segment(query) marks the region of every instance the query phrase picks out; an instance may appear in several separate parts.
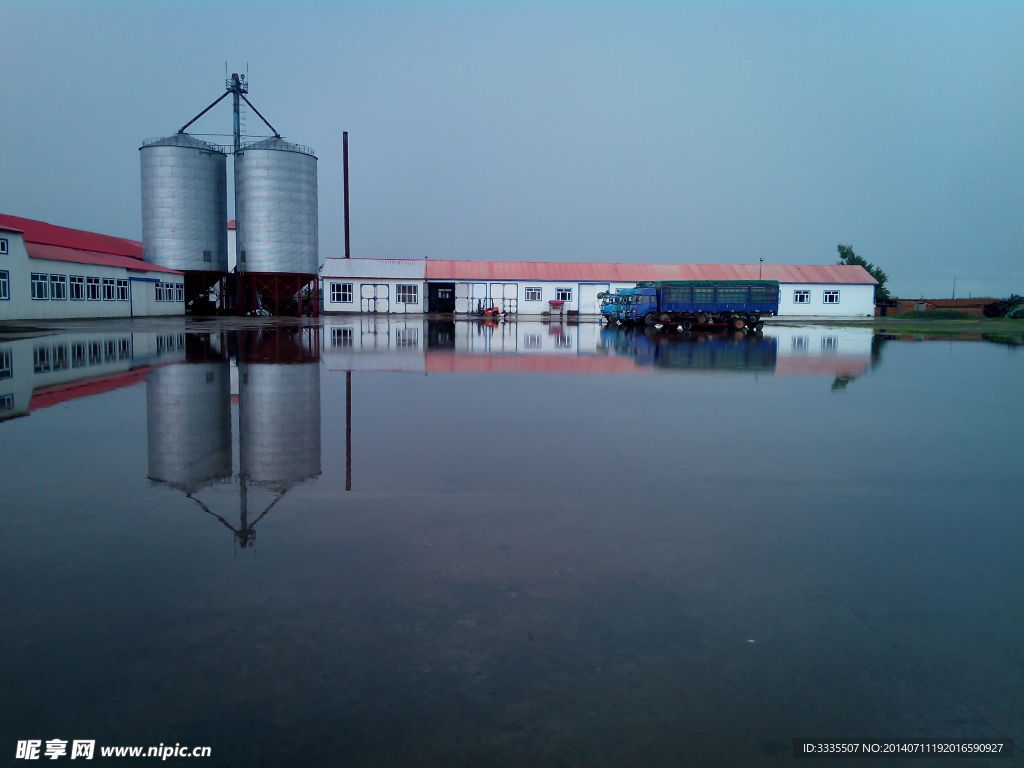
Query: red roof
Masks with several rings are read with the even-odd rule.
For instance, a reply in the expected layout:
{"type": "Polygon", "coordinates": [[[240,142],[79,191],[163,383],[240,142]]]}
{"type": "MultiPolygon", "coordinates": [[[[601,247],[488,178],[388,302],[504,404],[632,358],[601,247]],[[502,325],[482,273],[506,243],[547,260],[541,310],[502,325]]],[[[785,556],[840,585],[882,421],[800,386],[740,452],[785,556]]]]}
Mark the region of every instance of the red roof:
{"type": "Polygon", "coordinates": [[[868,284],[878,282],[860,266],[836,265],[681,264],[649,264],[570,262],[427,260],[425,277],[429,280],[507,280],[625,282],[672,280],[774,280],[786,283],[868,284]]]}
{"type": "Polygon", "coordinates": [[[45,222],[0,213],[0,228],[21,232],[30,258],[62,261],[125,268],[131,270],[181,274],[177,271],[143,261],[143,247],[141,242],[102,234],[53,225],[45,222]]]}
{"type": "Polygon", "coordinates": [[[20,230],[26,243],[38,243],[99,253],[114,254],[141,259],[143,254],[142,242],[122,238],[114,237],[97,233],[57,226],[49,223],[0,213],[0,226],[20,230]]]}
{"type": "Polygon", "coordinates": [[[26,249],[31,258],[61,261],[122,268],[135,271],[180,274],[180,272],[136,258],[131,257],[37,243],[26,243],[26,249]]]}

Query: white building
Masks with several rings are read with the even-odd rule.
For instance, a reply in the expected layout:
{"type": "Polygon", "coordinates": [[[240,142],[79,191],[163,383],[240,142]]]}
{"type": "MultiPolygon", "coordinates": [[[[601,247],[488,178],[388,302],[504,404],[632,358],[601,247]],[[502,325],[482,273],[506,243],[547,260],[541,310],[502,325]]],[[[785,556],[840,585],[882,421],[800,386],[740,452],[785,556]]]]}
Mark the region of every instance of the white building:
{"type": "Polygon", "coordinates": [[[507,312],[527,317],[560,314],[599,315],[600,307],[599,293],[632,287],[639,281],[695,280],[777,280],[781,286],[779,316],[821,316],[842,317],[873,316],[875,279],[860,266],[830,265],[732,265],[593,263],[570,262],[435,261],[402,259],[359,259],[327,258],[321,272],[325,313],[468,313],[495,306],[507,312]]]}
{"type": "Polygon", "coordinates": [[[45,222],[0,214],[0,320],[24,319],[109,318],[184,314],[184,278],[181,273],[143,261],[140,242],[52,225],[45,222]]]}

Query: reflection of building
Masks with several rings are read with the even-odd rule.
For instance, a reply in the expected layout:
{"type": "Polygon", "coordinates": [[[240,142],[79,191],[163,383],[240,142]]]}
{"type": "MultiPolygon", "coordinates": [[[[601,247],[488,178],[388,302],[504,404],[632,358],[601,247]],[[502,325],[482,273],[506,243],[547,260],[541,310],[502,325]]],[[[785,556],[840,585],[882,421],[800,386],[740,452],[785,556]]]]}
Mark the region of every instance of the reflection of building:
{"type": "Polygon", "coordinates": [[[780,375],[820,375],[850,378],[866,371],[871,365],[873,332],[870,328],[769,325],[761,336],[743,338],[742,342],[717,334],[647,334],[642,330],[606,327],[598,323],[581,323],[448,321],[376,316],[328,319],[324,329],[324,362],[333,371],[510,372],[591,373],[651,373],[653,368],[688,370],[753,370],[780,375]]]}
{"type": "Polygon", "coordinates": [[[117,333],[66,333],[0,342],[0,420],[19,416],[66,401],[103,393],[143,382],[152,369],[184,358],[185,333],[169,333],[161,334],[121,332],[117,333]]]}

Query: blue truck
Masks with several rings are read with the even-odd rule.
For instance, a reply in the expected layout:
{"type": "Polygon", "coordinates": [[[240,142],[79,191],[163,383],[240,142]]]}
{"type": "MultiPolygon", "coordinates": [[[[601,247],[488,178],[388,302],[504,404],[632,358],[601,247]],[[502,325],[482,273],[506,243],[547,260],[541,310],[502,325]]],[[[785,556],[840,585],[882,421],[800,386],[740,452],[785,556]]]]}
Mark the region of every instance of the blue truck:
{"type": "Polygon", "coordinates": [[[735,330],[758,330],[763,327],[762,317],[777,315],[779,305],[779,285],[777,281],[749,281],[723,280],[719,281],[671,281],[638,283],[635,288],[618,290],[619,303],[613,305],[607,316],[610,322],[687,330],[695,327],[726,327],[735,330]]]}

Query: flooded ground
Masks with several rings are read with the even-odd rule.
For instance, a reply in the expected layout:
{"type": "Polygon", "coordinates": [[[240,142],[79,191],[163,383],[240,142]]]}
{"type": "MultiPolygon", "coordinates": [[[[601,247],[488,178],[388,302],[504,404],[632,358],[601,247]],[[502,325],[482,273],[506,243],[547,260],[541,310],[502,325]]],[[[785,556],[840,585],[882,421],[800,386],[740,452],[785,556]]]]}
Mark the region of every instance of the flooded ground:
{"type": "Polygon", "coordinates": [[[2,747],[11,757],[17,740],[89,739],[100,745],[210,745],[214,756],[201,765],[600,766],[756,765],[790,762],[793,740],[1021,739],[1024,722],[1024,520],[1020,506],[1021,348],[982,341],[904,341],[859,328],[769,325],[762,336],[654,335],[582,325],[445,323],[360,317],[298,327],[259,322],[79,323],[65,332],[0,342],[0,415],[2,747]]]}

